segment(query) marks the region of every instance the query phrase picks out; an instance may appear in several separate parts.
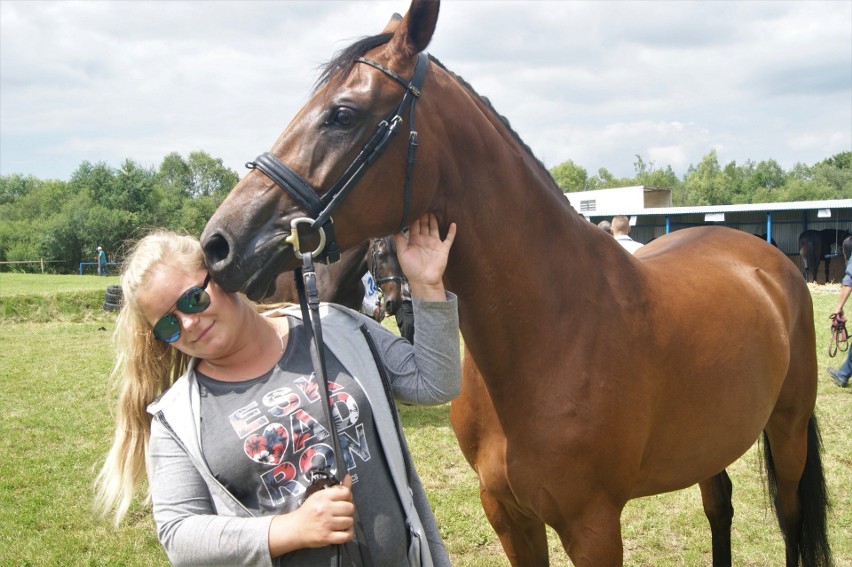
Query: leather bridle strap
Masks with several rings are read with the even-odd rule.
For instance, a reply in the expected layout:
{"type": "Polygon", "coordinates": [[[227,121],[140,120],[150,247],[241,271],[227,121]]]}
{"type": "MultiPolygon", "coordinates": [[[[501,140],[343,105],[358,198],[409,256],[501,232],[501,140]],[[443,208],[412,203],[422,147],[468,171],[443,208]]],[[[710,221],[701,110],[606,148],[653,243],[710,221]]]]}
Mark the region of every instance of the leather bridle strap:
{"type": "Polygon", "coordinates": [[[249,169],[259,169],[303,207],[314,220],[312,226],[316,229],[322,228],[326,234],[327,248],[318,255],[331,263],[339,260],[340,252],[334,237],[331,216],[364,174],[369,166],[383,153],[401,124],[406,106],[409,110],[409,146],[405,180],[403,214],[399,230],[406,226],[410,204],[410,187],[418,140],[418,136],[414,126],[415,108],[428,67],[428,54],[419,53],[412,79],[406,83],[398,74],[376,62],[365,58],[358,58],[356,62],[367,64],[381,71],[405,88],[405,93],[398,107],[379,123],[375,132],[358,155],[327,192],[322,194],[302,177],[273,154],[265,152],[254,161],[246,164],[249,169]]]}
{"type": "MultiPolygon", "coordinates": [[[[316,275],[313,265],[311,254],[303,254],[303,266],[295,270],[294,274],[304,326],[310,341],[310,352],[321,402],[323,416],[330,438],[336,475],[326,467],[315,468],[310,470],[311,485],[308,489],[308,495],[316,490],[339,484],[348,473],[336,421],[333,416],[324,352],[316,275]]],[[[335,565],[339,567],[343,565],[343,555],[346,554],[347,564],[358,567],[368,567],[372,564],[368,547],[365,545],[366,539],[356,510],[354,521],[355,539],[349,543],[335,546],[335,565]]]]}

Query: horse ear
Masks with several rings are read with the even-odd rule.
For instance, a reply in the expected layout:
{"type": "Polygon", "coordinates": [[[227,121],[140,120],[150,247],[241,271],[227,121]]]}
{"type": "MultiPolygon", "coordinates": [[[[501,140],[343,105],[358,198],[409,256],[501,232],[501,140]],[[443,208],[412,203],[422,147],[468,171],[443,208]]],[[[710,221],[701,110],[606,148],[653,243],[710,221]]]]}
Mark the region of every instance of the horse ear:
{"type": "Polygon", "coordinates": [[[404,53],[409,56],[415,55],[425,50],[431,40],[436,27],[440,4],[439,0],[412,0],[409,10],[400,24],[396,27],[394,36],[389,44],[392,49],[404,53]]]}
{"type": "Polygon", "coordinates": [[[382,32],[383,33],[394,33],[398,26],[400,21],[402,21],[402,17],[399,13],[394,13],[386,26],[382,32]]]}

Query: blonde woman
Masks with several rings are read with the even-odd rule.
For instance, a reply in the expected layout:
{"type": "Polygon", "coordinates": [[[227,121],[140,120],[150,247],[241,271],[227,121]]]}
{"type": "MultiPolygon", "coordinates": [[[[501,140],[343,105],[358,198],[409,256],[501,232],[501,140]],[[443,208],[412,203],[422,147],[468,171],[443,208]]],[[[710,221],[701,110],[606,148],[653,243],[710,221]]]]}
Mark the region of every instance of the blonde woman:
{"type": "Polygon", "coordinates": [[[456,296],[444,290],[441,278],[456,231],[453,224],[442,241],[433,214],[414,221],[408,234],[396,236],[400,262],[411,283],[419,338],[415,347],[363,315],[339,306],[326,305],[321,309],[329,386],[347,471],[341,484],[307,495],[311,468],[328,457],[328,440],[308,349],[309,339],[298,308],[281,309],[261,317],[244,296],[224,292],[208,274],[198,240],[162,231],[143,238],[128,258],[122,277],[124,305],[116,324],[117,361],[114,372],[119,391],[114,442],[97,480],[97,504],[119,524],[146,474],[159,539],[173,564],[238,565],[329,565],[344,543],[376,565],[450,565],[419,479],[414,471],[384,382],[397,400],[414,404],[443,404],[457,395],[461,380],[456,296]]]}

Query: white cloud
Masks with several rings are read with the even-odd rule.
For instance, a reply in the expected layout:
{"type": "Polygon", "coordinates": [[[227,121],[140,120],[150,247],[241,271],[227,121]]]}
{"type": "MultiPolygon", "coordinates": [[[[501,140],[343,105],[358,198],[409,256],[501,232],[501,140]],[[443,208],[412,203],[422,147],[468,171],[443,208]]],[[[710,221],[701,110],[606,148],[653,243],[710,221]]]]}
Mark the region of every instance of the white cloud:
{"type": "MultiPolygon", "coordinates": [[[[635,153],[659,167],[672,166],[679,175],[717,146],[720,162],[775,159],[784,167],[817,161],[852,148],[852,2],[498,2],[445,0],[430,51],[487,98],[549,167],[571,158],[592,172],[603,166],[619,176],[632,176],[635,153]]],[[[319,65],[355,38],[380,31],[393,12],[405,12],[408,2],[200,2],[182,1],[30,2],[0,1],[0,172],[66,178],[84,159],[118,165],[127,158],[155,166],[168,152],[208,151],[242,174],[243,162],[268,149],[308,96],[319,65]]]]}

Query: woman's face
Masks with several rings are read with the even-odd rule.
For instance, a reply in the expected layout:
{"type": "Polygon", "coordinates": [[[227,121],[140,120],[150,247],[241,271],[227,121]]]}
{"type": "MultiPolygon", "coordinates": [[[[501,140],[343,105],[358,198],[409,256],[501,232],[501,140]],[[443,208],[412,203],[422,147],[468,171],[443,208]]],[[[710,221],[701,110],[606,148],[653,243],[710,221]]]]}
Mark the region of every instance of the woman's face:
{"type": "Polygon", "coordinates": [[[151,328],[165,315],[170,313],[176,317],[180,327],[180,336],[172,345],[185,354],[202,358],[213,358],[223,355],[235,341],[241,324],[239,320],[239,300],[235,295],[224,292],[211,278],[205,290],[210,295],[210,304],[204,311],[197,313],[185,313],[175,308],[175,303],[190,287],[202,285],[207,275],[205,271],[187,271],[166,267],[154,271],[137,296],[137,301],[144,317],[151,328]]]}

